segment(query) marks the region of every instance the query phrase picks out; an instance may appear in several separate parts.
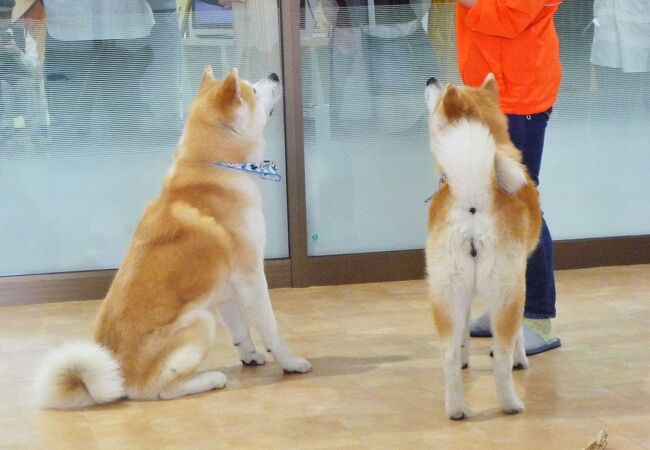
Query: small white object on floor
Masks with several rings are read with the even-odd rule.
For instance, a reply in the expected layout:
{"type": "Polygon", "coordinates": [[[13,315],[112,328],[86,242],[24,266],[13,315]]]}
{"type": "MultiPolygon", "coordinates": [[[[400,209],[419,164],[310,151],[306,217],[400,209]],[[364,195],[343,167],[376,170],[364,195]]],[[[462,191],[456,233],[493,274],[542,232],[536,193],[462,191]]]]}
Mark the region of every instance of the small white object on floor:
{"type": "Polygon", "coordinates": [[[589,446],[584,449],[586,450],[601,450],[606,448],[607,446],[607,433],[603,430],[601,430],[596,440],[592,442],[589,446]]]}

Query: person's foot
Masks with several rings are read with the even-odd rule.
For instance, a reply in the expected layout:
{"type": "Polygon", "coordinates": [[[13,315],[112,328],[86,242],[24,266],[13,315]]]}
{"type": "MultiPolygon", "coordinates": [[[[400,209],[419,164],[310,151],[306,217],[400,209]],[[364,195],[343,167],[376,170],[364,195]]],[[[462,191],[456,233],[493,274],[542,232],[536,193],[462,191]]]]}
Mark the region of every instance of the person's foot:
{"type": "Polygon", "coordinates": [[[486,312],[481,315],[477,318],[472,321],[470,325],[470,337],[492,337],[492,333],[490,319],[489,314],[486,312]]]}
{"type": "MultiPolygon", "coordinates": [[[[524,318],[523,327],[524,339],[524,343],[527,356],[535,355],[561,346],[561,340],[551,333],[551,319],[532,319],[524,318]]],[[[491,337],[492,333],[489,313],[484,313],[476,319],[471,322],[470,329],[470,337],[491,337]]]]}
{"type": "Polygon", "coordinates": [[[526,349],[526,355],[529,356],[545,352],[561,346],[561,340],[552,333],[551,328],[551,319],[532,319],[524,318],[523,328],[525,351],[526,349]]]}

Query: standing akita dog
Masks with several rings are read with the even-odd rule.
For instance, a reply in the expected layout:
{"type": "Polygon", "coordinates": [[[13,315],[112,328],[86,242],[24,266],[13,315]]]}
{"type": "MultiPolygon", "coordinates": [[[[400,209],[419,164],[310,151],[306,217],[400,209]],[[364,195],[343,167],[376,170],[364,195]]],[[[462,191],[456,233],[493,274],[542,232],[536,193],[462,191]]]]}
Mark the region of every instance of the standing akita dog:
{"type": "Polygon", "coordinates": [[[482,298],[489,307],[494,337],[494,372],[498,397],[503,413],[517,413],[523,411],[524,405],[516,395],[512,378],[513,363],[522,369],[528,366],[523,343],[522,325],[525,296],[525,278],[527,258],[537,245],[540,232],[541,215],[537,190],[521,160],[521,153],[512,143],[509,137],[506,118],[499,108],[498,89],[494,78],[490,73],[480,88],[459,87],[449,84],[444,88],[433,78],[428,81],[425,95],[430,114],[430,130],[432,151],[441,171],[440,186],[430,202],[429,227],[426,255],[429,289],[433,304],[433,314],[441,345],[446,389],[445,397],[446,411],[451,419],[461,419],[470,413],[464,402],[461,369],[467,367],[469,356],[469,321],[470,307],[474,297],[482,298]]]}
{"type": "Polygon", "coordinates": [[[38,404],[50,408],[69,408],[109,402],[125,397],[131,399],[169,399],[225,387],[226,377],[217,371],[196,372],[213,343],[218,311],[223,317],[244,365],[264,364],[265,359],[252,342],[245,316],[253,321],[268,350],[286,372],[308,373],[312,367],[307,360],[293,356],[279,333],[269,297],[264,271],[265,225],[257,174],[236,168],[254,170],[259,167],[248,163],[262,157],[264,126],[281,94],[279,79],[274,73],[254,84],[240,79],[234,68],[224,80],[216,80],[208,65],[202,78],[198,94],[193,103],[171,167],[165,178],[160,196],[148,206],[136,229],[126,256],[98,313],[94,342],[67,344],[48,355],[36,377],[35,384],[38,404]]]}

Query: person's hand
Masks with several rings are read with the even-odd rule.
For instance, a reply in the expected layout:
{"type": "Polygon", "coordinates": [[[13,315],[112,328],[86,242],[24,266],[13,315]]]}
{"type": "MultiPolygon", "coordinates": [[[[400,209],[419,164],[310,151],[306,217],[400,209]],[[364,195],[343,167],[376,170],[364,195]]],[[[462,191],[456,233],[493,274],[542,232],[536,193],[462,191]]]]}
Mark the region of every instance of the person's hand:
{"type": "Polygon", "coordinates": [[[467,7],[471,7],[475,6],[477,0],[458,0],[459,2],[460,3],[467,7]]]}

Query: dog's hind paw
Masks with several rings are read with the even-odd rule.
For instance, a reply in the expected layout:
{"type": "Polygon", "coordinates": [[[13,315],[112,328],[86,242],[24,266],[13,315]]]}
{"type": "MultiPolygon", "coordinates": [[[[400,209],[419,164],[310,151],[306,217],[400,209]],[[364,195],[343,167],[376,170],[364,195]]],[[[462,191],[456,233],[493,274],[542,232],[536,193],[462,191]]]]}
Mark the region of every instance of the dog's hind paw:
{"type": "Polygon", "coordinates": [[[447,409],[447,413],[448,417],[452,420],[462,420],[466,418],[468,418],[472,415],[470,410],[466,407],[459,407],[457,408],[453,408],[447,409]]]}
{"type": "Polygon", "coordinates": [[[214,371],[216,372],[205,372],[206,381],[209,388],[209,390],[217,389],[221,389],[226,386],[227,378],[223,373],[214,371]]]}
{"type": "Polygon", "coordinates": [[[515,355],[513,367],[513,369],[518,370],[523,370],[528,368],[529,366],[529,361],[526,355],[515,355]]]}
{"type": "Polygon", "coordinates": [[[506,404],[502,405],[501,409],[503,413],[513,415],[511,414],[516,414],[524,412],[525,408],[523,402],[517,398],[516,398],[506,404]]]}
{"type": "Polygon", "coordinates": [[[293,358],[286,363],[282,365],[284,373],[287,374],[306,373],[311,371],[312,367],[310,363],[306,359],[297,357],[299,358],[293,358]]]}

